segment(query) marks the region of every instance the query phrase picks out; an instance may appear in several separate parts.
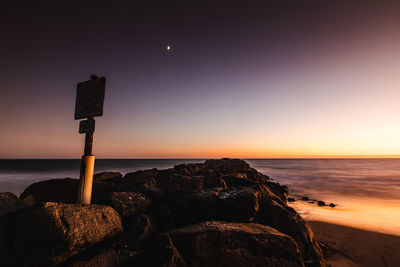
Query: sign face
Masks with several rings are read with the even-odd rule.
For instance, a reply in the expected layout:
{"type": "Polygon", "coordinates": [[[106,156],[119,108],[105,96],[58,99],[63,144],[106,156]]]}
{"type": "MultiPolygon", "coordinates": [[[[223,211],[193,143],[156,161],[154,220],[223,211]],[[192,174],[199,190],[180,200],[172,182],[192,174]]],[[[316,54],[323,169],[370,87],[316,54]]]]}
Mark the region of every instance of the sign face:
{"type": "Polygon", "coordinates": [[[95,130],[95,120],[93,119],[86,119],[88,120],[84,120],[80,121],[79,128],[79,133],[83,134],[84,133],[93,133],[95,130]]]}
{"type": "Polygon", "coordinates": [[[79,83],[78,82],[76,98],[75,115],[75,120],[94,117],[98,116],[102,116],[103,112],[103,108],[105,91],[105,76],[100,78],[96,78],[79,83]]]}

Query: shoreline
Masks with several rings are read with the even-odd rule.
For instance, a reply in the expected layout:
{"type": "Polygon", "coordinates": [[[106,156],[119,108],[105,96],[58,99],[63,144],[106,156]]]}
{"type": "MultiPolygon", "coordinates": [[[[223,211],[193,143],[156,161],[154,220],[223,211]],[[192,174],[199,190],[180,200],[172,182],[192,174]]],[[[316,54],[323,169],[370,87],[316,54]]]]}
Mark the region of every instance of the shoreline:
{"type": "Polygon", "coordinates": [[[333,267],[360,266],[370,267],[385,266],[399,266],[400,262],[400,236],[393,235],[355,228],[338,224],[312,220],[307,222],[318,240],[328,245],[328,249],[325,262],[333,267]]]}

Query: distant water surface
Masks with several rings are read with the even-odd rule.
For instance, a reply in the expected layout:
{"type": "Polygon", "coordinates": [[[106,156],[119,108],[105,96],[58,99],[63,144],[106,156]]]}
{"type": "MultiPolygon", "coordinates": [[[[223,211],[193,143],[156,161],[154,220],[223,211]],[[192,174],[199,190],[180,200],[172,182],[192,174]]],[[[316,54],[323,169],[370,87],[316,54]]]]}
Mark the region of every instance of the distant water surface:
{"type": "MultiPolygon", "coordinates": [[[[320,220],[358,227],[388,233],[400,235],[400,159],[248,159],[249,164],[275,181],[288,186],[292,197],[297,199],[295,203],[291,204],[306,219],[320,220]],[[334,208],[322,207],[297,200],[303,196],[307,196],[312,199],[323,200],[328,204],[331,202],[339,205],[334,208]]],[[[69,177],[77,178],[79,176],[80,160],[0,160],[0,192],[9,191],[19,195],[29,184],[42,180],[69,177]]],[[[124,174],[141,169],[156,168],[162,169],[171,167],[177,164],[185,163],[204,162],[204,160],[197,159],[96,159],[95,172],[110,171],[118,171],[124,174]]]]}

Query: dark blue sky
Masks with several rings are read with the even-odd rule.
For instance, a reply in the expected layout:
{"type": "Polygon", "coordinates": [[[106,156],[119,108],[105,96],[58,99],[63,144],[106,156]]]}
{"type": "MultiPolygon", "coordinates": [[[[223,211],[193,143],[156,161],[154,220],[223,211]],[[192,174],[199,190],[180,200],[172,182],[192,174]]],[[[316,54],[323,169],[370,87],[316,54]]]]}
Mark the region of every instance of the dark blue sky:
{"type": "MultiPolygon", "coordinates": [[[[359,115],[357,109],[367,114],[381,96],[380,105],[391,107],[398,79],[388,74],[397,67],[395,60],[399,54],[398,45],[398,9],[392,4],[358,2],[286,1],[277,3],[250,4],[246,1],[225,3],[150,1],[18,1],[5,4],[0,9],[1,48],[0,53],[0,118],[2,125],[0,157],[80,157],[83,139],[77,132],[78,122],[73,120],[76,84],[94,74],[107,76],[107,83],[104,116],[97,121],[94,152],[101,157],[130,157],[279,156],[352,155],[377,154],[397,154],[400,144],[393,141],[388,146],[360,149],[364,143],[357,144],[354,148],[347,148],[359,134],[378,124],[380,116],[393,117],[399,112],[394,108],[386,111],[376,106],[376,121],[371,125],[366,122],[358,128],[352,128],[359,115]],[[328,130],[325,117],[351,135],[325,135],[328,130]],[[171,45],[171,51],[166,51],[166,45],[171,45]],[[381,79],[388,83],[381,87],[381,79]],[[364,88],[371,85],[366,95],[364,88]]],[[[392,141],[397,131],[394,120],[385,125],[392,141]]],[[[386,133],[377,133],[367,137],[362,142],[378,142],[386,133]]]]}

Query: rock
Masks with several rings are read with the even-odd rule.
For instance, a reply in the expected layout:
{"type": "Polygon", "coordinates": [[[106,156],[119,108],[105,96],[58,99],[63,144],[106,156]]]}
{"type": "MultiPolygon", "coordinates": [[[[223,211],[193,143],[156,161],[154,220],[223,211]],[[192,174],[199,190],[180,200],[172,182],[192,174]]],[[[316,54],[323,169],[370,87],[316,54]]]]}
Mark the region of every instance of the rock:
{"type": "Polygon", "coordinates": [[[329,206],[333,208],[336,207],[336,204],[332,203],[330,203],[329,206]]]}
{"type": "Polygon", "coordinates": [[[303,199],[301,200],[305,201],[309,201],[310,200],[309,197],[305,196],[301,198],[303,199]]]}
{"type": "Polygon", "coordinates": [[[318,201],[317,205],[318,203],[318,206],[326,206],[325,202],[323,201],[318,201]]]}
{"type": "Polygon", "coordinates": [[[62,179],[54,179],[42,181],[29,185],[20,196],[21,200],[29,202],[31,204],[35,204],[47,202],[55,202],[72,203],[76,203],[77,199],[79,180],[71,178],[66,178],[62,179]]]}
{"type": "Polygon", "coordinates": [[[150,200],[146,195],[136,192],[112,192],[105,195],[101,201],[98,202],[101,204],[108,205],[112,207],[119,213],[121,217],[126,217],[148,210],[152,206],[152,202],[150,200]]]}
{"type": "Polygon", "coordinates": [[[202,164],[181,164],[179,165],[175,165],[173,168],[177,173],[186,176],[198,176],[200,175],[200,171],[204,169],[204,165],[202,164]]]}
{"type": "Polygon", "coordinates": [[[156,228],[154,215],[150,214],[146,214],[140,213],[135,219],[130,222],[130,226],[126,228],[124,238],[125,236],[125,241],[129,248],[135,248],[139,247],[149,240],[154,234],[156,228]]]}
{"type": "Polygon", "coordinates": [[[174,226],[174,222],[172,214],[170,210],[167,205],[163,204],[162,204],[156,209],[155,213],[155,217],[158,231],[163,231],[172,229],[174,226]]]}
{"type": "Polygon", "coordinates": [[[117,212],[112,207],[96,205],[86,205],[54,203],[46,203],[32,207],[23,209],[5,216],[0,217],[0,266],[51,266],[59,264],[63,262],[72,256],[81,252],[93,245],[113,237],[122,232],[122,227],[121,220],[117,212]]]}
{"type": "Polygon", "coordinates": [[[248,163],[244,161],[239,159],[235,159],[223,158],[224,159],[216,160],[212,159],[208,160],[205,161],[204,166],[207,169],[211,169],[215,171],[216,172],[220,172],[226,175],[234,173],[245,173],[251,169],[248,163]]]}
{"type": "Polygon", "coordinates": [[[0,216],[5,214],[9,212],[18,210],[27,206],[24,202],[23,202],[14,194],[10,192],[3,192],[1,193],[0,194],[0,216]]]}
{"type": "Polygon", "coordinates": [[[122,180],[118,185],[116,191],[123,191],[127,192],[128,191],[139,192],[144,194],[150,198],[154,202],[163,202],[165,195],[165,190],[161,189],[156,186],[156,178],[159,172],[155,167],[154,169],[144,170],[126,174],[122,180]]]}
{"type": "Polygon", "coordinates": [[[155,184],[155,179],[158,175],[158,171],[155,167],[154,169],[142,170],[131,173],[128,173],[123,177],[122,182],[124,186],[133,186],[137,185],[148,184],[154,186],[155,184]]]}
{"type": "Polygon", "coordinates": [[[227,184],[226,183],[222,178],[217,176],[218,175],[207,175],[209,176],[205,176],[204,181],[204,187],[207,188],[214,188],[216,187],[227,188],[227,184]]]}
{"type": "Polygon", "coordinates": [[[282,202],[286,203],[287,200],[288,190],[287,186],[283,186],[278,183],[268,181],[263,183],[265,185],[277,196],[279,197],[282,202]]]}
{"type": "Polygon", "coordinates": [[[247,224],[243,223],[231,223],[215,221],[209,221],[176,229],[160,234],[153,240],[148,250],[147,266],[237,266],[304,266],[296,242],[290,237],[281,233],[270,227],[251,223],[247,224]]]}
{"type": "Polygon", "coordinates": [[[285,234],[294,238],[297,242],[300,251],[307,266],[325,266],[323,255],[316,239],[312,231],[301,216],[292,208],[283,203],[279,203],[278,199],[263,197],[260,202],[260,211],[258,212],[254,222],[270,226],[285,234]]]}
{"type": "Polygon", "coordinates": [[[73,267],[118,267],[120,266],[118,254],[113,249],[109,248],[111,249],[101,249],[93,253],[89,253],[80,257],[72,262],[73,263],[63,264],[64,266],[73,267]]]}
{"type": "Polygon", "coordinates": [[[236,188],[223,190],[209,190],[197,192],[178,194],[172,198],[170,205],[174,220],[177,225],[187,225],[208,220],[219,220],[243,222],[247,222],[252,221],[259,208],[259,199],[262,193],[256,188],[240,187],[236,188]]]}
{"type": "Polygon", "coordinates": [[[119,172],[101,172],[103,173],[98,173],[94,175],[93,179],[95,180],[93,181],[100,181],[110,183],[116,183],[114,184],[121,182],[122,178],[122,174],[119,172]]]}
{"type": "MultiPolygon", "coordinates": [[[[42,181],[29,185],[20,196],[20,199],[27,203],[31,205],[48,202],[69,203],[73,204],[77,202],[77,196],[78,192],[79,180],[71,178],[65,178],[61,179],[54,179],[42,181]]],[[[107,182],[100,180],[94,180],[93,184],[92,193],[92,202],[96,202],[97,199],[106,193],[114,190],[113,183],[107,182]]]]}
{"type": "Polygon", "coordinates": [[[293,198],[288,198],[288,200],[287,198],[288,202],[293,203],[291,202],[295,202],[295,199],[293,198]]]}
{"type": "Polygon", "coordinates": [[[255,180],[244,178],[237,177],[237,176],[226,175],[222,177],[228,187],[246,186],[250,186],[257,185],[257,183],[255,180]]]}
{"type": "Polygon", "coordinates": [[[200,189],[204,188],[204,176],[186,176],[173,173],[175,174],[169,175],[159,175],[157,178],[157,186],[166,190],[173,189],[178,189],[193,190],[200,189]]]}

